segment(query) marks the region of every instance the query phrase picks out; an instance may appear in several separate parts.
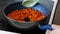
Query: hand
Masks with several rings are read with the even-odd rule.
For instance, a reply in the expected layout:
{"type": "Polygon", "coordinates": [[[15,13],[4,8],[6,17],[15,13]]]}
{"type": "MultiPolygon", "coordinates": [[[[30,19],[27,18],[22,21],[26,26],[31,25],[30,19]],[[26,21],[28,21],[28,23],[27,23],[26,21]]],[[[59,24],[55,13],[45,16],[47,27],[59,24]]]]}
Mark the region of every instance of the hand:
{"type": "Polygon", "coordinates": [[[51,31],[49,30],[48,34],[60,34],[60,25],[54,25],[53,23],[52,28],[55,29],[51,31]]]}

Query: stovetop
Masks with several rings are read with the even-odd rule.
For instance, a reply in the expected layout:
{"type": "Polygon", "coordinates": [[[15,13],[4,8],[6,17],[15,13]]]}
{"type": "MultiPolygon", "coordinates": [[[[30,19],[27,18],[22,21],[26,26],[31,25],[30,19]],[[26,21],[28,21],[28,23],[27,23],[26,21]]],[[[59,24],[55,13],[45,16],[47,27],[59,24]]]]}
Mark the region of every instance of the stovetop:
{"type": "Polygon", "coordinates": [[[45,34],[45,30],[43,31],[38,28],[38,26],[35,26],[34,28],[31,29],[27,29],[27,30],[21,30],[21,29],[17,29],[12,27],[13,27],[8,24],[6,22],[2,22],[0,23],[0,30],[11,31],[11,32],[16,32],[16,33],[23,33],[23,34],[26,34],[26,33],[28,34],[28,33],[31,33],[32,34],[32,33],[37,33],[37,34],[40,33],[40,34],[45,34]],[[4,24],[4,23],[6,23],[4,24]],[[28,33],[27,32],[28,32],[28,33]],[[40,32],[41,32],[41,33],[40,32]]]}
{"type": "MultiPolygon", "coordinates": [[[[30,33],[30,34],[32,34],[32,33],[37,33],[37,34],[45,34],[46,31],[45,30],[41,30],[38,28],[38,26],[36,26],[33,28],[32,29],[22,30],[21,29],[17,29],[11,26],[9,24],[7,24],[8,22],[6,20],[5,21],[3,15],[2,14],[4,6],[7,5],[7,3],[12,2],[17,0],[6,0],[6,1],[1,0],[2,2],[0,3],[0,30],[11,31],[11,32],[23,33],[26,34],[28,32],[28,34],[30,33]],[[2,17],[1,16],[2,16],[2,17]]],[[[45,6],[48,7],[49,10],[52,10],[52,7],[53,7],[53,2],[50,1],[48,3],[46,3],[46,1],[44,0],[45,2],[43,3],[43,0],[41,0],[41,3],[44,4],[45,6]],[[47,6],[46,5],[47,4],[47,6]],[[49,5],[49,4],[51,4],[49,5]],[[45,3],[45,4],[44,3],[45,3]]],[[[50,18],[50,15],[42,23],[40,23],[40,25],[45,25],[45,24],[48,24],[50,18]]],[[[48,1],[48,0],[47,0],[48,1]]]]}

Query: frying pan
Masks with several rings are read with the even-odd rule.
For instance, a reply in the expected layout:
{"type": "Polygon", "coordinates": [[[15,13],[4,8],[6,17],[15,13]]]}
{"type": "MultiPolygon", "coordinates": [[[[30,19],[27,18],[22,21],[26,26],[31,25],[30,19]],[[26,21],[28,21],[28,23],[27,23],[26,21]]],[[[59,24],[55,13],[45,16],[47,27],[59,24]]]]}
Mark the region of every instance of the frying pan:
{"type": "MultiPolygon", "coordinates": [[[[3,14],[6,19],[10,25],[11,25],[17,28],[23,29],[27,29],[35,26],[39,23],[43,23],[41,21],[45,20],[44,19],[39,21],[31,22],[22,22],[16,21],[8,17],[7,18],[7,14],[11,13],[13,10],[21,9],[26,8],[28,7],[24,7],[22,4],[22,0],[21,2],[15,2],[10,4],[5,7],[3,14]]],[[[44,14],[46,17],[47,18],[49,14],[49,12],[47,8],[41,4],[37,4],[34,6],[30,8],[32,8],[39,11],[40,12],[44,13],[44,14]]]]}

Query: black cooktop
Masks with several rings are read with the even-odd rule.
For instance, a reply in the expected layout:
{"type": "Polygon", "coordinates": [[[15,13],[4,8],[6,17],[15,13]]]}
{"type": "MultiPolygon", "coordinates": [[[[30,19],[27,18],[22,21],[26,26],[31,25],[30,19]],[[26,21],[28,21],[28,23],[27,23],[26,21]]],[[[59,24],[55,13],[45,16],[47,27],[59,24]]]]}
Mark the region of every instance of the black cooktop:
{"type": "Polygon", "coordinates": [[[44,31],[43,31],[38,28],[38,26],[33,27],[35,28],[25,30],[13,28],[13,27],[5,22],[2,23],[1,21],[0,26],[0,30],[2,30],[14,32],[26,34],[32,33],[31,34],[33,33],[40,34],[38,33],[43,34],[46,32],[44,31]],[[4,23],[6,24],[3,24],[4,23]]]}

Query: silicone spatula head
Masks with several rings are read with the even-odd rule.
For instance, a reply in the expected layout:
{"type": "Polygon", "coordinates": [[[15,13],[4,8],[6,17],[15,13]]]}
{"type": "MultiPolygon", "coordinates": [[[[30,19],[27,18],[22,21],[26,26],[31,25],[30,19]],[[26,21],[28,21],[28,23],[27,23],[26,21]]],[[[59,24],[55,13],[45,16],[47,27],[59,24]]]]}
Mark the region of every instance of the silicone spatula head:
{"type": "Polygon", "coordinates": [[[37,3],[38,3],[39,0],[24,0],[22,3],[23,6],[28,7],[32,7],[37,3]]]}

